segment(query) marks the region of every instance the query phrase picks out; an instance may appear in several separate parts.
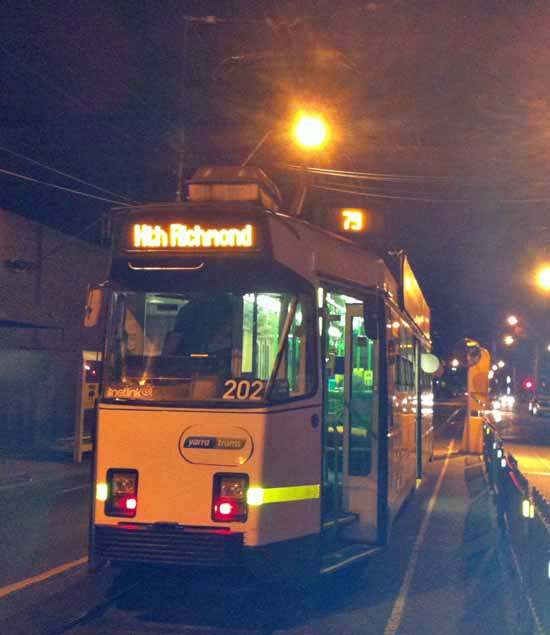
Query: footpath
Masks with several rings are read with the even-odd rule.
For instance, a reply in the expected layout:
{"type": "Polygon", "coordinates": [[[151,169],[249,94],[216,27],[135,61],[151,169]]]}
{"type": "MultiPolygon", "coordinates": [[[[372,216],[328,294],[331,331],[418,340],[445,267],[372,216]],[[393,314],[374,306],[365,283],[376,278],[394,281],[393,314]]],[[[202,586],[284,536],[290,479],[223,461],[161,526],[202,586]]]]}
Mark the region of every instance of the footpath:
{"type": "Polygon", "coordinates": [[[38,453],[14,453],[0,452],[0,491],[4,491],[17,488],[58,482],[67,480],[79,482],[84,482],[90,479],[90,460],[87,456],[82,463],[78,464],[72,461],[72,456],[68,453],[42,451],[38,453]]]}
{"type": "Polygon", "coordinates": [[[409,582],[409,592],[397,630],[392,630],[390,620],[384,634],[412,635],[416,633],[446,635],[544,635],[534,624],[525,601],[524,594],[506,536],[498,526],[496,505],[482,456],[461,452],[462,419],[438,429],[435,451],[434,463],[427,468],[427,481],[437,478],[429,501],[425,500],[420,504],[424,511],[424,521],[418,532],[424,532],[422,544],[414,546],[409,560],[417,559],[409,582]]]}

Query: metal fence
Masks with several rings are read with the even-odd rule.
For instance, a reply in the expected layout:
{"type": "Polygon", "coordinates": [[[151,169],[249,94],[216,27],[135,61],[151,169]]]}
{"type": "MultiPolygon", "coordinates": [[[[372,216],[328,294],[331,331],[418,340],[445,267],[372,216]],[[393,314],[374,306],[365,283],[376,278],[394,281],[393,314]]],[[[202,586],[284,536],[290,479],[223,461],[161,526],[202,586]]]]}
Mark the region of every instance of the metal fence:
{"type": "Polygon", "coordinates": [[[483,452],[489,480],[495,499],[499,527],[507,537],[511,556],[518,572],[525,602],[533,621],[531,633],[550,633],[550,503],[532,486],[519,470],[517,462],[511,453],[506,453],[503,443],[496,430],[491,424],[484,423],[484,435],[483,452]]]}

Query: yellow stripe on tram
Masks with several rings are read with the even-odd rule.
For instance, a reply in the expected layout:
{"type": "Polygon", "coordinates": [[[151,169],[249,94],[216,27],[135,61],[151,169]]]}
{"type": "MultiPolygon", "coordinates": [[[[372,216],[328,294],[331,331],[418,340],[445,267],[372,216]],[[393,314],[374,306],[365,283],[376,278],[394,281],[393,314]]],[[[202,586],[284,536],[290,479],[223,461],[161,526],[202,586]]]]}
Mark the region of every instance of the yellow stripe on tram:
{"type": "Polygon", "coordinates": [[[276,503],[314,499],[320,498],[320,484],[314,484],[312,485],[306,485],[271,488],[267,488],[255,487],[249,488],[247,495],[247,501],[250,506],[257,506],[269,503],[276,503]]]}

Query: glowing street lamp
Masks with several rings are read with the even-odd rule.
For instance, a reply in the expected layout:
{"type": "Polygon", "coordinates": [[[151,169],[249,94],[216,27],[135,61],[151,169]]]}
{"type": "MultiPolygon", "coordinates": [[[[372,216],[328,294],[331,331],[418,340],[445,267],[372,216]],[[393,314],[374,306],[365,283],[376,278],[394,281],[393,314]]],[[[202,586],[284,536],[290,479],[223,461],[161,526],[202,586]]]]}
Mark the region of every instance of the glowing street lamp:
{"type": "Polygon", "coordinates": [[[505,362],[501,360],[499,361],[498,361],[497,365],[499,369],[503,368],[505,366],[505,362]]]}
{"type": "Polygon", "coordinates": [[[511,326],[515,326],[517,325],[519,321],[517,317],[514,315],[509,315],[506,319],[506,323],[511,326]]]}
{"type": "Polygon", "coordinates": [[[511,335],[508,334],[503,337],[503,341],[506,346],[510,346],[514,344],[515,342],[515,338],[511,335]]]}
{"type": "Polygon", "coordinates": [[[536,275],[536,281],[537,285],[542,291],[549,292],[550,290],[550,266],[544,265],[537,270],[536,275]]]}
{"type": "Polygon", "coordinates": [[[298,118],[294,130],[295,138],[299,145],[307,149],[314,149],[321,148],[327,140],[328,136],[328,126],[320,115],[308,114],[302,113],[298,118]]]}

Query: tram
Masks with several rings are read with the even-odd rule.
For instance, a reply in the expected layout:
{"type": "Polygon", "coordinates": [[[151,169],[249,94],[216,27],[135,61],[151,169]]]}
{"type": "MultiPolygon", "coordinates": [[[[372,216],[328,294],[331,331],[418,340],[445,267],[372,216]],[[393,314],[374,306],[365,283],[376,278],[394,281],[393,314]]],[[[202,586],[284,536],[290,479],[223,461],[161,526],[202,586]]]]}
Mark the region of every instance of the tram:
{"type": "Polygon", "coordinates": [[[91,520],[90,559],[114,564],[243,570],[264,578],[328,573],[369,556],[387,544],[395,517],[414,488],[431,451],[432,428],[429,405],[430,379],[421,368],[422,355],[430,351],[430,311],[410,266],[404,258],[396,280],[380,256],[331,231],[279,211],[280,197],[275,184],[258,168],[209,167],[200,169],[189,183],[189,197],[185,202],[137,206],[114,211],[112,267],[108,287],[108,320],[95,443],[94,465],[95,495],[91,520]]]}

